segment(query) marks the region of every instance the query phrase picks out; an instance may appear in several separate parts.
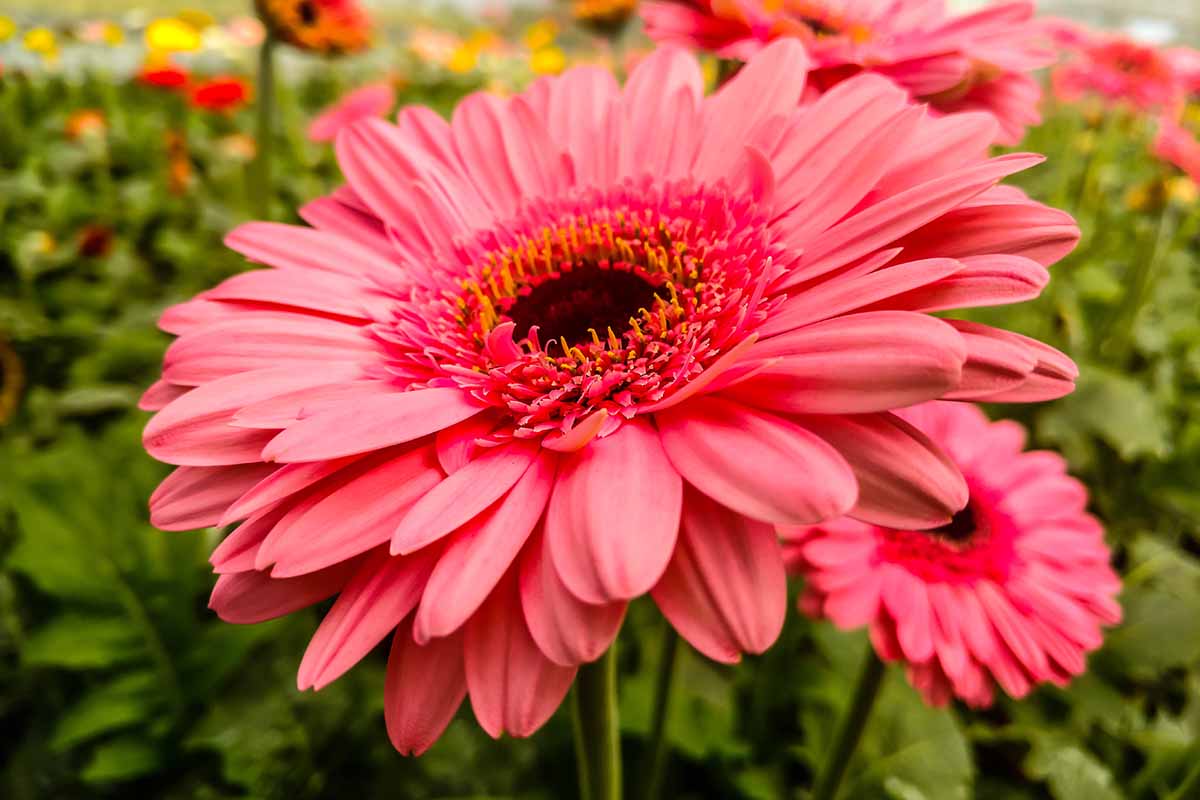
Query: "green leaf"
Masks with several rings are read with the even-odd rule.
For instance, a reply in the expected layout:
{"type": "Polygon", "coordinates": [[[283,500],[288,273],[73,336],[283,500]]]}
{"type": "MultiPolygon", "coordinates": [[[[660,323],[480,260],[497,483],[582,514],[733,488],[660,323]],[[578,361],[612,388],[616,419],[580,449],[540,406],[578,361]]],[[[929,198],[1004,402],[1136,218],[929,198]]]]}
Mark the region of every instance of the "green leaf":
{"type": "Polygon", "coordinates": [[[122,617],[101,617],[78,614],[63,614],[34,632],[24,644],[22,657],[26,665],[37,667],[59,667],[71,669],[82,669],[110,667],[138,657],[141,653],[138,629],[122,617]]]}
{"type": "Polygon", "coordinates": [[[1109,634],[1100,656],[1117,669],[1147,680],[1166,669],[1195,664],[1200,658],[1200,563],[1171,546],[1148,536],[1137,538],[1131,550],[1131,565],[1120,600],[1124,611],[1124,622],[1109,634]]]}
{"type": "Polygon", "coordinates": [[[1070,441],[1072,431],[1083,431],[1101,438],[1127,461],[1142,457],[1164,458],[1171,452],[1170,426],[1163,407],[1152,394],[1147,386],[1131,377],[1093,364],[1080,364],[1081,372],[1076,391],[1059,402],[1043,415],[1042,434],[1052,441],[1070,441]]]}
{"type": "Polygon", "coordinates": [[[59,720],[51,742],[53,747],[60,750],[68,749],[96,736],[130,726],[146,720],[155,711],[156,703],[155,690],[158,678],[150,672],[131,672],[123,675],[90,691],[59,720]]]}
{"type": "Polygon", "coordinates": [[[97,747],[80,774],[84,781],[91,784],[106,784],[127,781],[147,775],[158,769],[162,762],[161,753],[153,742],[136,735],[129,735],[106,742],[97,747]]]}
{"type": "Polygon", "coordinates": [[[851,766],[851,777],[859,776],[853,785],[855,797],[878,798],[880,785],[886,795],[901,800],[964,800],[971,797],[974,772],[969,746],[951,710],[928,707],[907,683],[901,670],[891,668],[859,748],[858,767],[851,766]]]}
{"type": "Polygon", "coordinates": [[[1111,771],[1093,756],[1076,745],[1067,743],[1049,736],[1045,736],[1035,740],[1035,746],[1025,763],[1026,770],[1030,776],[1046,781],[1055,800],[1122,800],[1123,796],[1115,785],[1111,771]]]}

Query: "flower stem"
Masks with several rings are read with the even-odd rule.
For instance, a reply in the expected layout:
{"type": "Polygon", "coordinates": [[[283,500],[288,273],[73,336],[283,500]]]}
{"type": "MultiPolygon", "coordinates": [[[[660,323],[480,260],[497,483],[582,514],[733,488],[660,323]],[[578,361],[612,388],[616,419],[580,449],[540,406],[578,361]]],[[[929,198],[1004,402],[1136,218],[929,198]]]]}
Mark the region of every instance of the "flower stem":
{"type": "Polygon", "coordinates": [[[885,666],[875,653],[873,648],[868,645],[865,659],[857,681],[850,705],[840,722],[834,743],[819,776],[811,800],[831,800],[835,797],[853,754],[861,737],[878,694],[885,672],[885,666]]]}
{"type": "Polygon", "coordinates": [[[1168,199],[1164,204],[1150,240],[1139,251],[1146,254],[1138,262],[1122,303],[1116,311],[1108,329],[1112,332],[1109,344],[1109,355],[1115,359],[1115,363],[1124,363],[1133,347],[1136,326],[1141,312],[1149,299],[1161,270],[1162,263],[1170,253],[1177,229],[1177,215],[1168,199]]]}
{"type": "Polygon", "coordinates": [[[579,668],[573,693],[575,745],[580,786],[580,797],[584,800],[621,800],[622,794],[621,764],[616,685],[616,642],[599,660],[579,668]]]}
{"type": "Polygon", "coordinates": [[[644,774],[645,778],[644,790],[642,796],[647,800],[654,800],[661,796],[660,790],[670,750],[669,738],[665,735],[672,689],[679,649],[679,637],[674,628],[668,624],[662,639],[656,679],[654,707],[650,735],[650,748],[648,766],[644,774]]]}
{"type": "Polygon", "coordinates": [[[261,219],[269,218],[272,193],[271,162],[274,133],[275,101],[274,36],[268,30],[260,46],[257,85],[256,156],[252,173],[251,196],[253,217],[261,219]]]}

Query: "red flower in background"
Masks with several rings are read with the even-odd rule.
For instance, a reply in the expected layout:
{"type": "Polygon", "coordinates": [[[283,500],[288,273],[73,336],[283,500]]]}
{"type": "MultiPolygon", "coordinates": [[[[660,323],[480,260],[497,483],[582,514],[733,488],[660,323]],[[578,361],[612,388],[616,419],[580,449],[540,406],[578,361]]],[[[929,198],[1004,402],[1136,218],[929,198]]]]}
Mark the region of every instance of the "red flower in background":
{"type": "Polygon", "coordinates": [[[181,67],[173,64],[168,64],[164,66],[155,66],[147,65],[142,68],[137,77],[138,82],[146,86],[173,91],[182,90],[187,86],[190,80],[190,74],[181,67]]]}
{"type": "Polygon", "coordinates": [[[234,76],[219,76],[194,85],[191,90],[189,100],[193,107],[215,112],[231,112],[238,109],[249,101],[251,96],[251,88],[246,80],[234,76]]]}

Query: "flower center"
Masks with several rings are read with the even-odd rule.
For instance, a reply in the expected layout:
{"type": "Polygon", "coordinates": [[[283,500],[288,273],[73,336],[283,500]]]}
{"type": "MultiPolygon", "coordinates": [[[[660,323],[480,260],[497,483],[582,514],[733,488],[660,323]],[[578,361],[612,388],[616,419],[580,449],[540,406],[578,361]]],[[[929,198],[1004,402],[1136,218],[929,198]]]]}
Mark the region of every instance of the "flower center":
{"type": "Polygon", "coordinates": [[[558,277],[534,286],[528,293],[518,296],[504,312],[516,326],[514,335],[517,340],[526,338],[536,325],[538,336],[548,341],[561,340],[570,345],[577,345],[592,341],[592,332],[623,331],[630,327],[630,321],[653,307],[657,298],[656,287],[645,278],[632,272],[620,271],[585,262],[558,277]]]}
{"type": "Polygon", "coordinates": [[[968,505],[954,515],[949,523],[929,531],[929,534],[945,541],[960,545],[967,544],[978,531],[978,527],[974,510],[969,502],[968,505]]]}
{"type": "Polygon", "coordinates": [[[430,386],[452,381],[506,416],[509,435],[529,437],[571,428],[576,421],[597,411],[627,419],[682,387],[755,330],[782,299],[770,294],[769,287],[783,269],[783,249],[768,236],[765,216],[753,198],[683,181],[660,187],[647,180],[601,193],[590,189],[524,208],[500,226],[454,245],[459,265],[430,264],[431,283],[413,288],[412,303],[398,308],[394,319],[376,327],[376,336],[388,355],[388,373],[407,386],[430,386]]]}

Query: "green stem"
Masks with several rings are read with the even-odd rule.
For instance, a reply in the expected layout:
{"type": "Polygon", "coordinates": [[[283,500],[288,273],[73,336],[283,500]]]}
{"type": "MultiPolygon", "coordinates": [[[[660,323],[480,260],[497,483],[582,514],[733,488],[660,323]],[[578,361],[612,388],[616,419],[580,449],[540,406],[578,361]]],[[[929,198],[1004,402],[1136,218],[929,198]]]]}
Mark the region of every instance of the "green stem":
{"type": "Polygon", "coordinates": [[[263,40],[259,53],[257,96],[256,156],[252,173],[251,195],[253,216],[260,219],[269,219],[272,194],[271,161],[274,140],[275,92],[274,51],[276,38],[268,31],[263,40]]]}
{"type": "Polygon", "coordinates": [[[850,705],[840,722],[834,743],[819,776],[811,800],[831,800],[835,797],[853,754],[864,730],[885,674],[885,665],[876,655],[872,647],[868,645],[866,656],[858,678],[850,705]]]}
{"type": "Polygon", "coordinates": [[[595,662],[583,665],[578,672],[573,693],[575,743],[580,786],[580,797],[584,800],[622,800],[622,784],[619,730],[617,705],[616,642],[595,662]]]}
{"type": "Polygon", "coordinates": [[[674,628],[668,624],[662,640],[655,687],[655,697],[650,736],[650,755],[646,772],[643,796],[646,800],[655,800],[661,796],[660,791],[670,751],[669,738],[665,735],[672,689],[679,652],[679,637],[674,628]]]}

